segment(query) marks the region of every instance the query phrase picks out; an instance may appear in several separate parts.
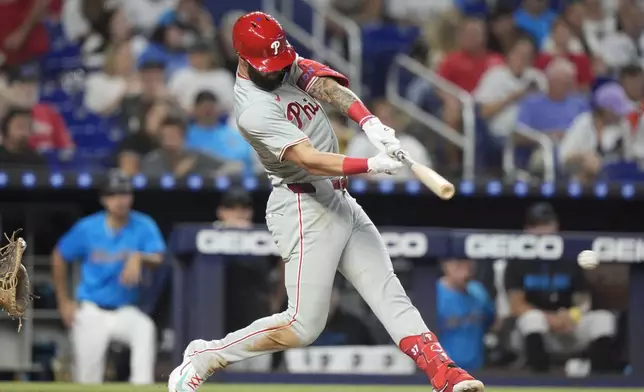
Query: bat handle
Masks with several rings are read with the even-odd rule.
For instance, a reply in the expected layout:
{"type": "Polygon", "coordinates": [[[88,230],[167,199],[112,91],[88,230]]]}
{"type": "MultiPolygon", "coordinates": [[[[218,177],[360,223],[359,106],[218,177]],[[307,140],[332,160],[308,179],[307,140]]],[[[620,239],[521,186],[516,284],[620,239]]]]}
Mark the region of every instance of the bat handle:
{"type": "Polygon", "coordinates": [[[407,154],[402,150],[398,150],[393,153],[401,162],[411,165],[413,162],[407,154]]]}

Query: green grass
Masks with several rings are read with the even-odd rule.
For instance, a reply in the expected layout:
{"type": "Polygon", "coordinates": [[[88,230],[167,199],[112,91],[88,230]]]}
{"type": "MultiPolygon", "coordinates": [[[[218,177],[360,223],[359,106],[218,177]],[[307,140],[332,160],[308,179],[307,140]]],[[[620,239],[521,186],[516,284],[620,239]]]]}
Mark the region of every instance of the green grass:
{"type": "MultiPolygon", "coordinates": [[[[335,386],[329,385],[318,386],[296,385],[270,385],[208,384],[199,390],[199,392],[431,392],[431,387],[427,386],[357,386],[339,385],[335,386]]],[[[161,384],[150,386],[139,387],[126,384],[109,384],[97,386],[85,386],[56,383],[0,383],[0,392],[123,392],[167,392],[166,386],[161,384]]],[[[485,392],[579,392],[581,388],[490,388],[485,392]]],[[[597,389],[583,388],[595,392],[644,392],[643,388],[623,389],[597,389]]]]}

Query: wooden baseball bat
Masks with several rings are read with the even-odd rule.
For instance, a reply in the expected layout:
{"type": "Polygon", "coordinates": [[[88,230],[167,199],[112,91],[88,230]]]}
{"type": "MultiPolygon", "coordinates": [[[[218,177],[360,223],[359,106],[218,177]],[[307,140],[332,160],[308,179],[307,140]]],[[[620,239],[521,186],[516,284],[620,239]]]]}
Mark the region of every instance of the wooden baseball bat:
{"type": "Polygon", "coordinates": [[[455,195],[455,186],[435,171],[415,161],[403,151],[397,151],[395,154],[397,158],[411,168],[417,179],[429,189],[443,200],[449,200],[455,195]]]}

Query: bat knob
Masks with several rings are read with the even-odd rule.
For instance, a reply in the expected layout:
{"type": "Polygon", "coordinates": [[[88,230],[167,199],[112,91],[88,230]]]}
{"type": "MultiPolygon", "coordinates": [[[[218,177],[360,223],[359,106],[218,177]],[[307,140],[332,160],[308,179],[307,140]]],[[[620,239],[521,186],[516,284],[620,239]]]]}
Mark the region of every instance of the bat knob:
{"type": "Polygon", "coordinates": [[[393,153],[393,155],[401,161],[404,161],[408,158],[403,150],[398,150],[393,153]]]}

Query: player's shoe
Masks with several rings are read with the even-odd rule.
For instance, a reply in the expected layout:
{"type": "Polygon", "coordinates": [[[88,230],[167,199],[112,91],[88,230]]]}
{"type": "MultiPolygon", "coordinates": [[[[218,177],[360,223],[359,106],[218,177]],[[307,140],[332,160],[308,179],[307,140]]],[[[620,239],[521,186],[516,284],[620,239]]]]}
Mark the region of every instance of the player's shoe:
{"type": "Polygon", "coordinates": [[[202,340],[196,340],[191,342],[185,350],[182,363],[176,368],[171,373],[168,380],[168,388],[169,392],[194,392],[214,373],[214,369],[210,367],[206,367],[207,370],[203,371],[199,371],[191,359],[190,355],[197,351],[206,348],[206,341],[202,340]]]}
{"type": "Polygon", "coordinates": [[[401,350],[415,361],[418,367],[426,373],[430,380],[434,392],[484,392],[484,383],[475,379],[464,370],[458,367],[447,355],[442,348],[436,337],[431,332],[420,335],[408,337],[402,340],[400,344],[401,350]]]}

